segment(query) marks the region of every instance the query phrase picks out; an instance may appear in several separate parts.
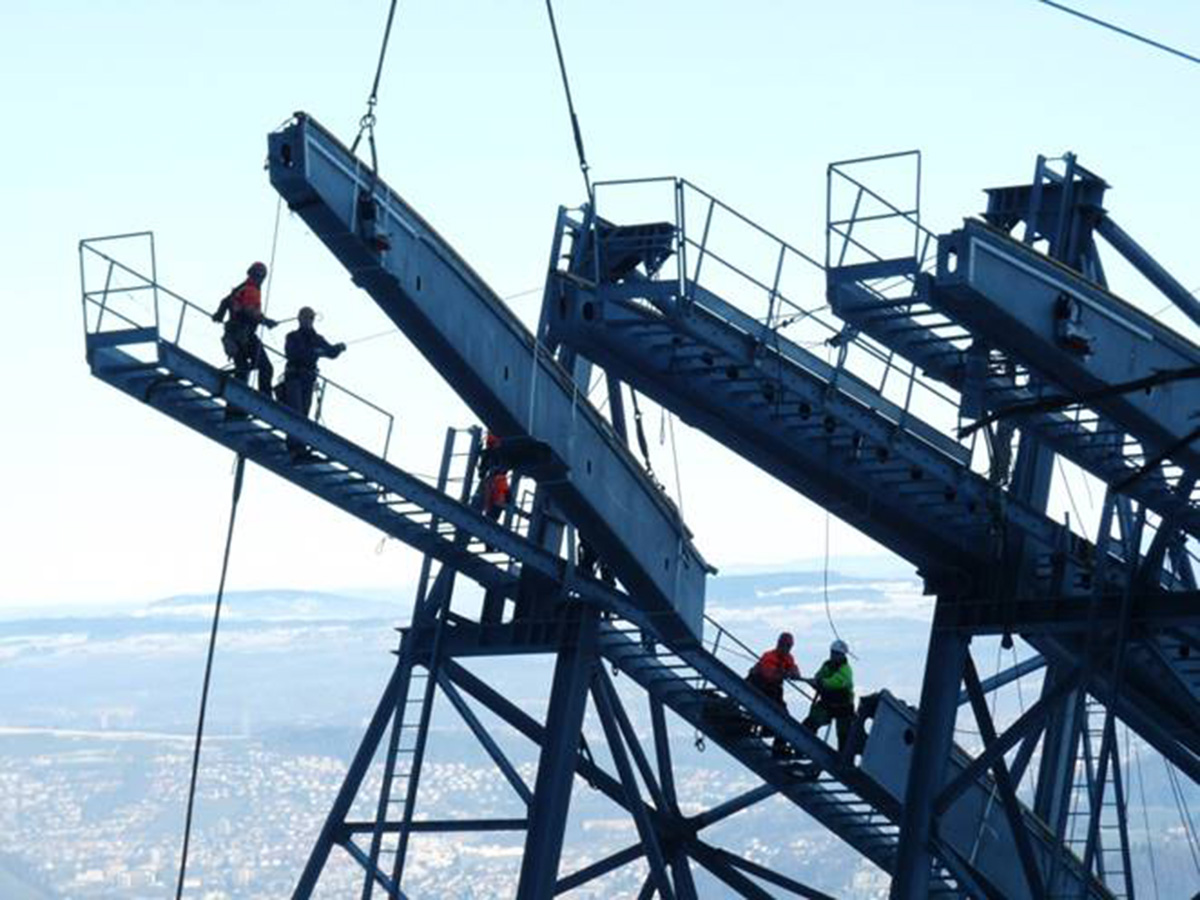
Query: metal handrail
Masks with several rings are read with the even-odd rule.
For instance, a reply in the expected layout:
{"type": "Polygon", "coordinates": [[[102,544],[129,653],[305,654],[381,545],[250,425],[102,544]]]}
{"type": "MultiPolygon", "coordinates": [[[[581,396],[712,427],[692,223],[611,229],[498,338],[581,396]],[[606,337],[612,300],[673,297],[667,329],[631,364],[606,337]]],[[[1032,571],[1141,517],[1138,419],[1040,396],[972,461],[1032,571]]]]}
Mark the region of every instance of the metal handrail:
{"type": "MultiPolygon", "coordinates": [[[[712,647],[709,652],[716,657],[720,652],[720,646],[722,638],[726,638],[734,643],[744,654],[745,658],[751,661],[759,660],[759,654],[726,627],[705,612],[704,617],[705,623],[715,629],[715,634],[712,647]]],[[[815,700],[816,696],[803,688],[799,682],[785,680],[785,684],[792,690],[810,701],[815,700]]]]}
{"type": "MultiPolygon", "coordinates": [[[[190,311],[206,320],[212,319],[209,311],[157,282],[152,232],[145,231],[83,239],[79,244],[82,297],[85,335],[101,332],[105,314],[135,328],[145,328],[149,325],[115,309],[109,303],[110,296],[149,290],[153,292],[153,327],[160,341],[183,348],[183,327],[190,311]],[[95,246],[99,243],[144,238],[149,239],[153,274],[149,277],[95,246]],[[87,282],[86,253],[107,264],[108,272],[103,289],[90,290],[87,282]],[[179,308],[179,314],[172,337],[163,336],[163,316],[160,307],[160,297],[175,301],[179,308]],[[137,280],[136,284],[114,287],[111,280],[115,269],[137,280]],[[87,313],[89,303],[100,309],[94,326],[89,323],[87,313]]],[[[320,398],[314,419],[320,423],[324,405],[323,400],[330,390],[379,416],[385,424],[381,458],[387,459],[395,426],[395,414],[345,386],[319,373],[316,396],[320,398]]],[[[262,340],[263,348],[271,357],[286,361],[286,354],[262,340]]]]}
{"type": "MultiPolygon", "coordinates": [[[[909,366],[907,372],[896,365],[893,352],[859,332],[845,333],[840,322],[828,315],[820,315],[826,305],[807,309],[778,290],[778,272],[786,255],[790,253],[819,272],[826,272],[826,266],[816,259],[688,180],[680,177],[654,176],[655,177],[606,180],[595,184],[595,215],[590,218],[591,228],[597,228],[601,188],[655,185],[670,185],[678,192],[686,187],[708,202],[702,237],[699,243],[688,233],[681,200],[677,197],[674,210],[676,238],[680,248],[689,247],[696,249],[695,272],[690,281],[680,259],[681,296],[690,295],[688,284],[699,284],[699,270],[707,257],[767,295],[769,320],[762,323],[773,331],[800,321],[811,321],[831,337],[842,336],[846,345],[853,346],[884,367],[885,373],[896,372],[909,381],[904,391],[906,409],[918,387],[932,398],[957,409],[957,400],[944,386],[933,380],[921,377],[918,366],[909,366]],[[718,254],[708,246],[708,234],[714,208],[722,210],[750,228],[755,233],[779,246],[781,258],[777,263],[776,284],[771,286],[718,254]]],[[[911,211],[903,216],[929,238],[937,239],[935,235],[919,224],[919,214],[911,211]]],[[[845,354],[839,353],[838,371],[844,368],[845,354]]],[[[876,158],[882,159],[906,154],[891,154],[876,158]]],[[[905,212],[880,198],[888,207],[905,212]]]]}

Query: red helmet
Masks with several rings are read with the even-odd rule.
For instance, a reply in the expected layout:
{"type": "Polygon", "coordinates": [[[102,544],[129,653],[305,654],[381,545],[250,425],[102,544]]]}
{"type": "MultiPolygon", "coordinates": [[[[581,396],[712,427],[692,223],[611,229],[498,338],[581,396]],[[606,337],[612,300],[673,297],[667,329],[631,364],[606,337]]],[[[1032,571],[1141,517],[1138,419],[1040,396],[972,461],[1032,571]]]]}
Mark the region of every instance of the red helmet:
{"type": "Polygon", "coordinates": [[[256,261],[247,269],[247,275],[260,281],[264,280],[267,274],[267,266],[260,261],[256,261]]]}

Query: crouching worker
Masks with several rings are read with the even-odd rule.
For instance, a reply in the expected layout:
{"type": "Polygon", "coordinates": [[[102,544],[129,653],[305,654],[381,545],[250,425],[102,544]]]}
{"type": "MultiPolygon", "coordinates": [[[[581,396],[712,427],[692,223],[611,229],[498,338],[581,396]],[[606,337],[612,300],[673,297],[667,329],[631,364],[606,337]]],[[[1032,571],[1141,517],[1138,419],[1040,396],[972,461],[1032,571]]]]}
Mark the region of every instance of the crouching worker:
{"type": "MultiPolygon", "coordinates": [[[[338,357],[346,348],[345,343],[331,344],[314,329],[315,311],[307,306],[301,308],[298,314],[299,327],[286,336],[285,349],[286,363],[283,381],[277,388],[277,399],[302,416],[308,417],[318,374],[318,360],[323,357],[333,359],[338,357]]],[[[309,455],[307,445],[290,435],[287,442],[288,449],[293,461],[301,461],[309,455]]]]}
{"type": "Polygon", "coordinates": [[[822,665],[813,678],[804,680],[818,692],[808,714],[802,724],[814,733],[831,722],[835,722],[839,752],[843,752],[854,716],[855,704],[853,673],[847,658],[849,652],[847,644],[840,640],[835,640],[830,647],[830,657],[822,665]]]}
{"type": "Polygon", "coordinates": [[[261,289],[267,274],[267,265],[255,261],[247,271],[247,278],[225,297],[212,317],[213,322],[224,322],[222,345],[227,355],[234,365],[234,378],[248,384],[250,370],[258,369],[258,390],[270,396],[274,370],[258,336],[259,325],[273,328],[277,323],[263,315],[261,289]]]}
{"type": "MultiPolygon", "coordinates": [[[[800,680],[800,673],[790,652],[794,644],[794,637],[788,632],[784,632],[779,635],[775,648],[764,653],[747,675],[747,681],[786,711],[783,684],[785,680],[800,680]]],[[[786,756],[786,744],[777,736],[772,745],[772,751],[775,756],[786,756]]]]}

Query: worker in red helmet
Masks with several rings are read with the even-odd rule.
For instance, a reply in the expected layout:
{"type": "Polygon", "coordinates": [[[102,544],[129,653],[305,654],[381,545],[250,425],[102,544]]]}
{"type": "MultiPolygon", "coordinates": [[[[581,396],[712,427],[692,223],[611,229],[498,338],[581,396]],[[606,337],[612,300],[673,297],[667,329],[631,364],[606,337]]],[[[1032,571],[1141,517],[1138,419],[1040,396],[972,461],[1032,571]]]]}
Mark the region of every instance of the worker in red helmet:
{"type": "Polygon", "coordinates": [[[225,322],[222,344],[227,355],[234,365],[234,378],[248,383],[250,370],[258,369],[258,389],[270,396],[273,377],[273,368],[258,336],[259,325],[273,328],[277,323],[263,315],[261,287],[267,275],[267,265],[257,261],[248,268],[246,279],[230,291],[212,316],[214,322],[225,322]]]}
{"type": "MultiPolygon", "coordinates": [[[[783,683],[787,680],[798,680],[802,677],[791,653],[794,643],[794,636],[788,632],[782,632],[778,637],[776,645],[773,649],[763,653],[747,675],[747,681],[786,711],[783,683]]],[[[780,738],[776,737],[772,746],[772,753],[777,756],[785,756],[787,747],[780,738]]]]}

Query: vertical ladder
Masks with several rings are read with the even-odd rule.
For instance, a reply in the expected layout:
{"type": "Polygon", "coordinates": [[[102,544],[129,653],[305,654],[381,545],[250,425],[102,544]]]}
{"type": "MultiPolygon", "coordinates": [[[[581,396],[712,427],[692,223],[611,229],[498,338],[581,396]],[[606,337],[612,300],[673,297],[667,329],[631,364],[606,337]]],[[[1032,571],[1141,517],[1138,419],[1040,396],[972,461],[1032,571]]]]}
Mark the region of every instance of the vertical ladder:
{"type": "MultiPolygon", "coordinates": [[[[391,882],[399,888],[407,852],[435,694],[440,640],[453,588],[453,570],[442,565],[431,585],[432,557],[426,555],[422,561],[412,623],[433,628],[433,638],[428,657],[419,666],[414,646],[417,641],[417,627],[403,629],[396,662],[403,674],[388,742],[379,799],[370,851],[370,864],[364,878],[361,900],[370,900],[377,883],[371,872],[378,866],[380,857],[391,857],[391,882]],[[399,830],[387,829],[399,813],[399,830]]],[[[471,501],[480,444],[480,430],[476,427],[467,429],[448,428],[436,486],[442,492],[451,484],[458,485],[459,499],[465,503],[471,501]]]]}
{"type": "MultiPolygon", "coordinates": [[[[1123,814],[1124,794],[1120,762],[1115,736],[1102,798],[1094,867],[1095,874],[1116,898],[1132,898],[1128,837],[1123,814]]],[[[1081,760],[1077,761],[1072,807],[1069,812],[1066,843],[1080,858],[1084,858],[1098,772],[1100,749],[1105,732],[1106,708],[1089,696],[1085,699],[1085,716],[1080,738],[1081,760]]],[[[1052,897],[1074,898],[1075,894],[1063,885],[1054,884],[1052,897]]]]}

